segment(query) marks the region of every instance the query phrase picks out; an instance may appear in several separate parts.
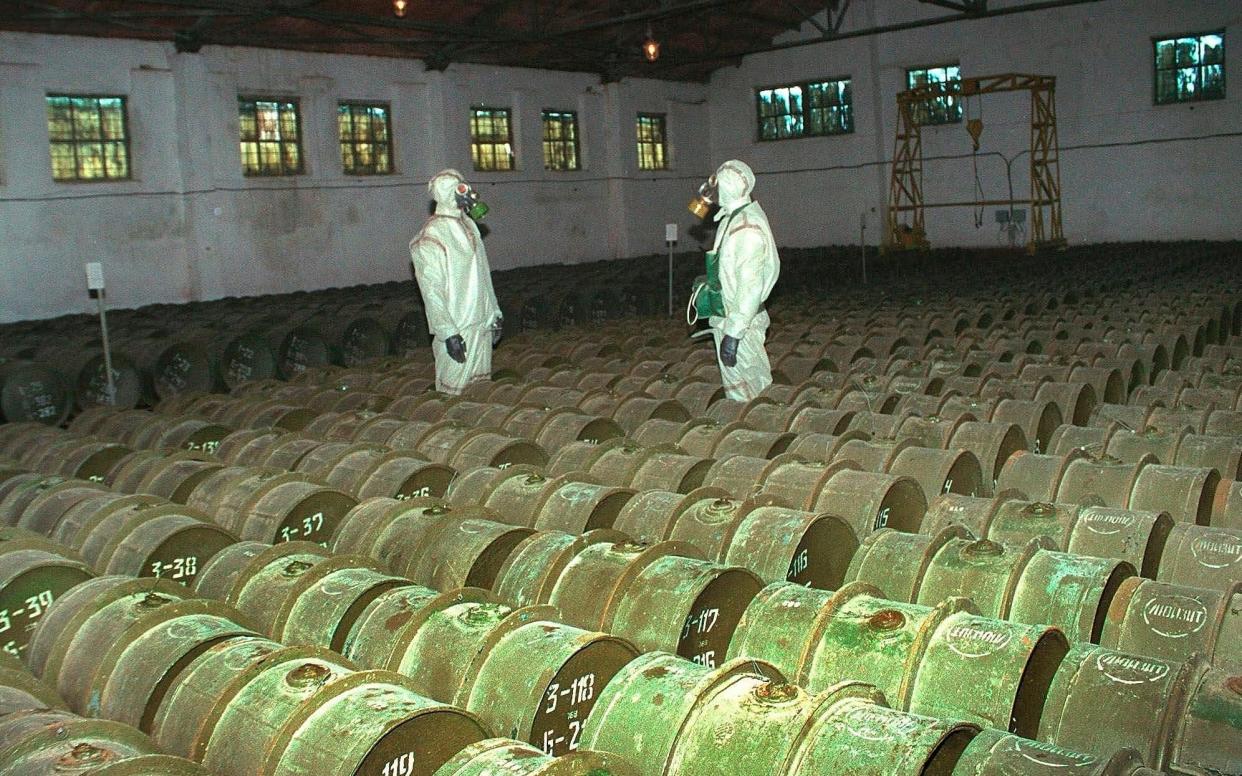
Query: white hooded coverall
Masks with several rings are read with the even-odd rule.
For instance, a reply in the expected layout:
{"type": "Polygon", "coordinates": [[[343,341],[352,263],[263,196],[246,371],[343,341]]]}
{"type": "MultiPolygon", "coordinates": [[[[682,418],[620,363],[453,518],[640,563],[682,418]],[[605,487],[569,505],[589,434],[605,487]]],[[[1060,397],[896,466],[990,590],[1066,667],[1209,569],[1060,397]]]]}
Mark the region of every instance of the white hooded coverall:
{"type": "Polygon", "coordinates": [[[491,379],[492,327],[501,314],[491,280],[489,263],[479,228],[458,206],[455,195],[456,187],[465,180],[456,170],[444,170],[433,177],[427,186],[436,203],[435,211],[410,243],[411,258],[422,297],[429,329],[432,334],[437,390],[457,396],[471,383],[491,379]],[[460,334],[465,344],[465,363],[457,363],[448,354],[443,341],[460,334]]]}
{"type": "Polygon", "coordinates": [[[719,225],[713,246],[718,256],[719,279],[725,315],[710,318],[724,390],[728,398],[743,401],[753,399],[772,382],[771,369],[764,345],[770,319],[763,305],[779,276],[780,264],[775,242],[767,217],[760,205],[751,199],[755,179],[749,165],[732,159],[720,166],[716,174],[720,210],[715,217],[719,225]],[[724,335],[739,339],[735,366],[729,367],[720,362],[720,343],[724,335]]]}

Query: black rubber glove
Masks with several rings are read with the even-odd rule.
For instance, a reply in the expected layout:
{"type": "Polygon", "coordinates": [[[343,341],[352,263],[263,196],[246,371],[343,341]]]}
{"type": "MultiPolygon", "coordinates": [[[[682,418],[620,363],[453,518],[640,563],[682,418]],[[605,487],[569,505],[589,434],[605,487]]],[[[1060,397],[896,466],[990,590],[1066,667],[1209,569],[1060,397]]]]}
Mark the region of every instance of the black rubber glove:
{"type": "Polygon", "coordinates": [[[492,343],[494,348],[500,342],[503,336],[503,318],[498,316],[492,326],[492,343]]]}
{"type": "Polygon", "coordinates": [[[459,335],[454,335],[444,340],[445,348],[449,356],[458,363],[465,363],[466,357],[466,350],[463,338],[459,335]]]}
{"type": "Polygon", "coordinates": [[[737,360],[737,349],[739,344],[739,340],[730,336],[726,335],[722,337],[720,345],[720,359],[722,364],[727,367],[732,367],[736,366],[737,360]]]}

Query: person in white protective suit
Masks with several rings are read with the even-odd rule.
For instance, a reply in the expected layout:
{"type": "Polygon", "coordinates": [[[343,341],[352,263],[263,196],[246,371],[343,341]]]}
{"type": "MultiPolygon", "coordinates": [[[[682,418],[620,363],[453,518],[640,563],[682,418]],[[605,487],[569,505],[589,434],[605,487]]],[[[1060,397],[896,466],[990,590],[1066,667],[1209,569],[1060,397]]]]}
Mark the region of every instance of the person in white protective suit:
{"type": "Polygon", "coordinates": [[[764,345],[770,320],[764,304],[779,276],[780,264],[776,246],[767,217],[760,204],[750,197],[756,180],[749,165],[737,160],[730,160],[721,165],[714,176],[701,187],[697,205],[692,203],[691,210],[704,214],[714,199],[720,206],[715,218],[718,224],[712,253],[708,255],[709,273],[714,258],[718,275],[719,298],[710,312],[709,322],[715,341],[724,390],[728,398],[743,401],[753,399],[772,382],[771,367],[764,345]]]}
{"type": "Polygon", "coordinates": [[[502,321],[490,275],[490,267],[480,231],[474,221],[486,215],[487,209],[459,172],[449,169],[436,173],[427,185],[435,203],[435,211],[410,243],[411,259],[422,296],[429,329],[432,334],[437,390],[458,396],[471,383],[490,379],[492,347],[499,341],[502,321]]]}

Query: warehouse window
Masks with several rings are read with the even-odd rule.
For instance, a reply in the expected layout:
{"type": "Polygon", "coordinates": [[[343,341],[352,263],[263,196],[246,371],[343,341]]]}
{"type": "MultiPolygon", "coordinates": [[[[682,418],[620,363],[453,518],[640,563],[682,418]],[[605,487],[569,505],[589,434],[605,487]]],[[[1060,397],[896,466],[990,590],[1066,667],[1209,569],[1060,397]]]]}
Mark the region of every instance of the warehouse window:
{"type": "Polygon", "coordinates": [[[343,103],[338,104],[338,121],[343,169],[346,175],[376,175],[391,174],[393,170],[390,113],[387,104],[365,103],[343,103]]]}
{"type": "MultiPolygon", "coordinates": [[[[962,119],[962,107],[957,94],[946,94],[929,100],[915,106],[914,118],[917,124],[928,125],[959,123],[962,119]]],[[[949,84],[949,90],[956,91],[960,86],[960,67],[956,64],[945,65],[907,70],[907,85],[910,89],[935,84],[949,84]]]]}
{"type": "Polygon", "coordinates": [[[301,145],[299,104],[293,100],[240,97],[239,102],[240,130],[240,143],[243,171],[246,176],[281,176],[302,174],[304,170],[301,145]]]}
{"type": "Polygon", "coordinates": [[[513,149],[513,139],[510,109],[472,108],[470,125],[471,137],[471,151],[475,171],[510,171],[515,169],[513,149]]]}
{"type": "Polygon", "coordinates": [[[543,150],[545,169],[557,171],[580,170],[577,116],[575,112],[544,110],[542,114],[543,132],[543,150]]]}
{"type": "Polygon", "coordinates": [[[1225,98],[1225,70],[1224,31],[1182,36],[1155,40],[1155,104],[1168,104],[1225,98]]]}
{"type": "Polygon", "coordinates": [[[637,145],[639,168],[643,170],[665,170],[669,168],[667,156],[666,133],[666,118],[664,114],[654,114],[640,113],[637,117],[637,145]]]}
{"type": "Polygon", "coordinates": [[[853,131],[851,79],[843,78],[757,90],[759,140],[772,140],[849,133],[853,131]]]}
{"type": "Polygon", "coordinates": [[[131,179],[129,137],[125,96],[88,96],[51,94],[46,97],[53,179],[62,182],[84,182],[131,179]]]}

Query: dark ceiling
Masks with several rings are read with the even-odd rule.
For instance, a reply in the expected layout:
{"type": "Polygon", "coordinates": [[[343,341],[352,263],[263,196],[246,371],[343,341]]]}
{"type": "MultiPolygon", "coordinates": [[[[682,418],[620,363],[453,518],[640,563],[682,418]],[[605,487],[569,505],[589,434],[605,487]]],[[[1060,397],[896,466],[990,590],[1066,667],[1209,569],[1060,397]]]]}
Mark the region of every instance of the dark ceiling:
{"type": "Polygon", "coordinates": [[[1005,0],[989,5],[989,0],[883,0],[886,11],[923,7],[923,12],[906,19],[868,27],[851,0],[407,0],[404,18],[397,17],[391,0],[0,0],[0,29],[50,33],[173,41],[179,51],[196,52],[204,45],[245,46],[415,58],[438,70],[463,62],[597,73],[607,82],[630,76],[704,82],[715,70],[752,53],[914,28],[1096,2],[1101,0],[1005,0]],[[652,64],[641,56],[648,29],[661,46],[660,58],[652,64]],[[808,24],[812,34],[776,43],[773,38],[808,24]]]}
{"type": "Polygon", "coordinates": [[[743,53],[770,43],[780,33],[799,28],[810,14],[824,11],[824,0],[612,0],[601,2],[581,0],[409,0],[403,19],[394,14],[393,0],[165,0],[146,2],[119,0],[0,0],[0,29],[175,41],[180,51],[195,51],[203,45],[250,46],[417,58],[440,70],[455,61],[600,73],[606,80],[645,76],[676,80],[705,80],[713,70],[736,59],[743,53]],[[640,50],[649,27],[663,50],[655,65],[645,61],[640,50]]]}

